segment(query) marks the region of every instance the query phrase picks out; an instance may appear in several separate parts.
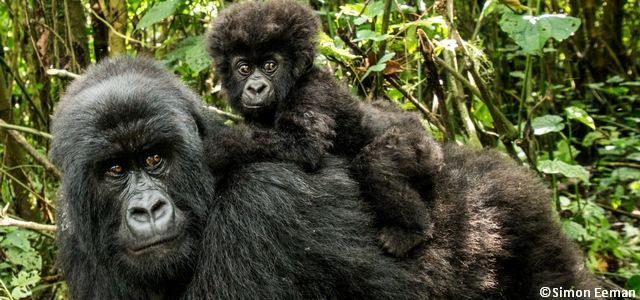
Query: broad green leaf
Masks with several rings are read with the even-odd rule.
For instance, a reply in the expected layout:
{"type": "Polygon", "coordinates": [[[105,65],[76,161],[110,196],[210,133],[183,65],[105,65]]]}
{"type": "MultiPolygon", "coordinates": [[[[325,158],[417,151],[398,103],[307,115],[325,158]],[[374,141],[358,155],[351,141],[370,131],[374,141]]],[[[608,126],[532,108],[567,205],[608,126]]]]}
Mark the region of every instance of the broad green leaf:
{"type": "Polygon", "coordinates": [[[355,4],[347,4],[340,6],[340,10],[339,14],[343,14],[353,16],[359,16],[364,7],[364,3],[357,3],[355,4]]]}
{"type": "Polygon", "coordinates": [[[5,238],[0,243],[0,245],[7,248],[14,247],[19,249],[23,251],[27,251],[32,250],[30,243],[28,239],[28,235],[26,231],[21,229],[13,230],[6,234],[5,238]]]}
{"type": "Polygon", "coordinates": [[[620,167],[622,168],[617,168],[611,172],[611,177],[620,181],[636,180],[640,179],[640,170],[638,169],[626,167],[620,167]]]}
{"type": "Polygon", "coordinates": [[[587,112],[580,108],[574,106],[570,106],[565,108],[565,112],[566,112],[569,119],[577,120],[578,121],[588,126],[594,130],[595,130],[595,124],[593,119],[587,112]]]}
{"type": "Polygon", "coordinates": [[[368,29],[364,29],[366,30],[360,30],[356,32],[356,34],[357,38],[352,41],[355,42],[365,40],[382,41],[389,38],[390,36],[386,34],[384,35],[380,35],[373,31],[368,29]]]}
{"type": "Polygon", "coordinates": [[[532,120],[531,123],[535,135],[543,135],[552,132],[559,132],[564,129],[563,118],[559,116],[553,115],[544,115],[546,116],[537,117],[532,120]]]}
{"type": "Polygon", "coordinates": [[[501,29],[509,35],[523,50],[526,54],[537,55],[542,54],[542,50],[548,39],[552,38],[558,41],[561,41],[572,35],[580,26],[581,20],[577,18],[567,16],[563,14],[547,14],[538,16],[522,15],[518,15],[511,12],[507,12],[502,15],[500,22],[501,29]]]}
{"type": "Polygon", "coordinates": [[[589,180],[589,172],[583,167],[579,165],[571,165],[561,161],[557,160],[549,161],[551,160],[540,160],[537,166],[540,171],[547,174],[560,174],[570,178],[577,178],[581,180],[587,184],[589,180]]]}
{"type": "Polygon", "coordinates": [[[636,152],[629,154],[626,158],[630,160],[640,161],[640,152],[636,152]]]}
{"type": "Polygon", "coordinates": [[[12,247],[5,250],[4,253],[6,254],[7,260],[16,265],[21,265],[27,270],[40,270],[42,266],[42,259],[38,252],[34,251],[28,251],[24,252],[16,248],[12,247]]]}
{"type": "Polygon", "coordinates": [[[386,63],[380,63],[369,67],[361,79],[362,80],[366,78],[371,72],[378,72],[383,71],[386,67],[386,63]]]}
{"type": "Polygon", "coordinates": [[[592,132],[587,133],[583,139],[582,144],[583,146],[588,147],[592,146],[595,141],[605,138],[604,134],[598,131],[594,131],[592,132]]]}
{"type": "Polygon", "coordinates": [[[395,53],[393,52],[387,52],[383,57],[378,60],[377,64],[384,63],[388,61],[395,56],[395,53]]]}
{"type": "Polygon", "coordinates": [[[577,240],[581,240],[586,234],[587,236],[587,230],[580,224],[570,220],[563,220],[562,222],[562,226],[564,230],[564,232],[568,234],[572,239],[577,240]]]}
{"type": "Polygon", "coordinates": [[[167,54],[166,58],[169,62],[177,60],[184,61],[194,72],[199,72],[205,69],[211,65],[212,60],[206,51],[203,38],[200,36],[196,36],[187,38],[181,41],[173,51],[167,54]]]}
{"type": "Polygon", "coordinates": [[[355,25],[361,25],[365,23],[369,20],[369,18],[365,16],[361,16],[359,17],[358,17],[353,21],[355,25]]]}
{"type": "Polygon", "coordinates": [[[367,17],[372,18],[382,15],[384,12],[384,2],[382,1],[372,1],[367,7],[367,8],[364,13],[367,17]]]}
{"type": "Polygon", "coordinates": [[[137,29],[145,28],[150,26],[160,21],[173,14],[177,8],[181,0],[167,0],[162,2],[158,2],[148,9],[137,25],[137,29]]]}

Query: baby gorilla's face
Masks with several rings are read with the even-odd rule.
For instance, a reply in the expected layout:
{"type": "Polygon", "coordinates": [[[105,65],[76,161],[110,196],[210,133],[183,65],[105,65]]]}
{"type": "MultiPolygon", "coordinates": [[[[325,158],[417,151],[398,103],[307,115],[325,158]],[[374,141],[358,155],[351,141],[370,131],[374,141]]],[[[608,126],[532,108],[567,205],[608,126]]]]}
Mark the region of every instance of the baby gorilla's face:
{"type": "Polygon", "coordinates": [[[229,55],[228,59],[229,63],[229,74],[225,75],[226,80],[223,82],[225,89],[228,94],[230,103],[235,109],[244,114],[256,115],[267,114],[274,111],[278,107],[289,92],[295,82],[291,68],[291,62],[286,58],[285,53],[274,52],[258,55],[247,55],[237,54],[229,55]]]}

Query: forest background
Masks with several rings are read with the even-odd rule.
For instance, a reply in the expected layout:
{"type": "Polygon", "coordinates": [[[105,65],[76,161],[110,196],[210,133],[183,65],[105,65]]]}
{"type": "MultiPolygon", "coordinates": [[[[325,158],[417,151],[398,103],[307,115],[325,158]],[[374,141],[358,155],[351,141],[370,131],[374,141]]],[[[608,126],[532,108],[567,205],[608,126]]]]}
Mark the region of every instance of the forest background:
{"type": "MultiPolygon", "coordinates": [[[[425,128],[439,140],[480,148],[494,148],[538,173],[548,184],[554,196],[548,200],[555,206],[564,229],[584,249],[588,267],[612,286],[640,291],[640,0],[437,0],[387,0],[347,1],[309,0],[321,19],[323,31],[318,39],[320,54],[315,63],[330,70],[365,101],[384,96],[409,111],[416,111],[423,117],[425,128]]],[[[239,121],[224,102],[201,38],[211,21],[229,2],[214,0],[0,0],[0,299],[66,299],[66,286],[55,264],[55,211],[60,172],[48,161],[50,115],[68,83],[93,63],[109,56],[123,54],[152,56],[168,66],[204,98],[209,105],[232,122],[239,121]]]]}

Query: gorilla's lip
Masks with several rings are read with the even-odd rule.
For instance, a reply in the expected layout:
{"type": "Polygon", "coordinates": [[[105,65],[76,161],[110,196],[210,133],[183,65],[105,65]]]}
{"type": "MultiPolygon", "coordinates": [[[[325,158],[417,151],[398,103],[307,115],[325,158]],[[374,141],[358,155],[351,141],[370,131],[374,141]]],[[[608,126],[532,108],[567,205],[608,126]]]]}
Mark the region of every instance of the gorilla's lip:
{"type": "Polygon", "coordinates": [[[129,250],[135,254],[140,254],[155,248],[165,245],[174,241],[178,238],[179,234],[172,234],[174,235],[165,236],[157,238],[154,238],[137,245],[133,248],[129,248],[131,249],[129,250]]]}
{"type": "Polygon", "coordinates": [[[249,104],[243,103],[243,107],[249,109],[261,109],[265,107],[267,105],[261,104],[249,104]]]}

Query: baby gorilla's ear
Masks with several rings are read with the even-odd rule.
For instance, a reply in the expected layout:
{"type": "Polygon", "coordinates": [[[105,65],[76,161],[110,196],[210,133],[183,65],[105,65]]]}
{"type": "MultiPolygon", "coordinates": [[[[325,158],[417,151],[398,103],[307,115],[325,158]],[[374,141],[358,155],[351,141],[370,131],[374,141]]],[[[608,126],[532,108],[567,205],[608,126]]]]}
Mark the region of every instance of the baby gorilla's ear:
{"type": "Polygon", "coordinates": [[[309,71],[313,66],[315,57],[314,56],[315,52],[305,52],[305,53],[298,55],[293,68],[293,74],[295,78],[298,78],[309,71]]]}

